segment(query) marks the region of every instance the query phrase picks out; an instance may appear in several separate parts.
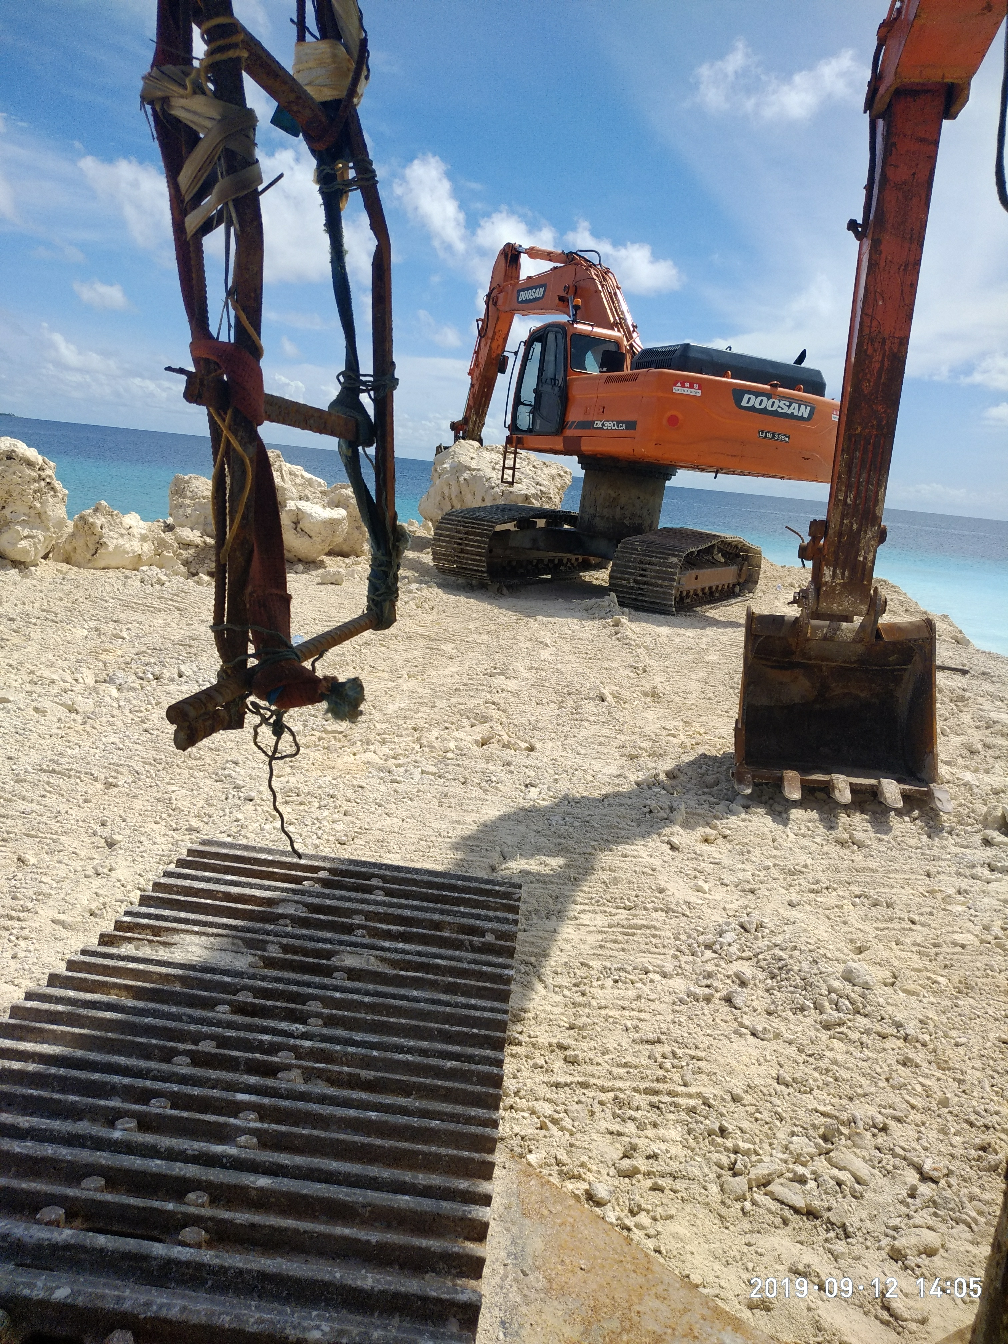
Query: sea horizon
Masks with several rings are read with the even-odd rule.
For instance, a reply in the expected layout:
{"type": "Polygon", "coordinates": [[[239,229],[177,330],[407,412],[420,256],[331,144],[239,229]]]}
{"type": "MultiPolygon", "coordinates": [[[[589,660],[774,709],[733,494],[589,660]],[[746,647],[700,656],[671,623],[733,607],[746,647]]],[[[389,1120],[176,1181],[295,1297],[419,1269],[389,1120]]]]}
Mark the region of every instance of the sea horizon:
{"type": "MultiPolygon", "coordinates": [[[[1008,573],[1008,521],[898,508],[885,509],[888,540],[879,551],[876,573],[899,586],[928,610],[948,614],[978,646],[1008,655],[1008,603],[1004,600],[1008,573]]],[[[147,521],[168,516],[168,484],[175,473],[210,475],[210,441],[208,436],[34,419],[0,412],[0,435],[20,439],[56,464],[57,476],[68,492],[67,511],[70,518],[102,499],[121,512],[135,512],[147,521]]],[[[826,502],[802,497],[707,489],[671,483],[667,486],[660,526],[686,526],[744,536],[776,564],[797,565],[797,539],[788,528],[805,533],[810,518],[824,516],[826,502]]],[[[401,519],[420,518],[417,503],[429,486],[432,460],[396,455],[396,508],[401,519]]],[[[269,442],[287,459],[331,483],[347,480],[335,444],[332,448],[269,442]]],[[[564,508],[577,510],[583,478],[575,476],[563,500],[564,508]]]]}

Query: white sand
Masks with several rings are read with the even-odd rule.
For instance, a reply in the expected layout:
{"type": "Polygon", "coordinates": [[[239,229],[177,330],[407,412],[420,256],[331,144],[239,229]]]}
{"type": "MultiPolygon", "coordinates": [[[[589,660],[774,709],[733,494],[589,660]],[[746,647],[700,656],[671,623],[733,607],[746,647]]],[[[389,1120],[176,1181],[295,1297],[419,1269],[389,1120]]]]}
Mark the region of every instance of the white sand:
{"type": "MultiPolygon", "coordinates": [[[[779,1339],[877,1341],[903,1317],[917,1340],[938,1340],[971,1316],[950,1298],[917,1300],[915,1277],[982,1276],[1004,1168],[1004,964],[1008,847],[984,842],[978,820],[991,800],[1007,798],[1008,659],[975,650],[943,617],[939,659],[970,671],[938,674],[942,766],[956,809],[950,818],[908,809],[892,816],[874,802],[842,811],[822,796],[792,806],[766,788],[738,807],[728,775],[741,662],[743,603],[675,618],[614,613],[600,579],[503,595],[437,582],[427,554],[410,554],[398,626],[330,654],[323,668],[364,677],[368,702],[357,725],[331,726],[318,708],[297,713],[303,756],[280,770],[280,792],[293,832],[306,848],[521,877],[525,891],[503,1117],[504,1142],[575,1193],[598,1181],[612,1194],[600,1212],[736,1312],[747,1311],[750,1276],[852,1277],[853,1300],[778,1301],[758,1322],[779,1339]],[[763,1162],[781,1175],[777,1192],[816,1210],[802,1214],[759,1191],[742,1203],[725,1175],[763,1162]],[[824,999],[851,960],[867,968],[877,988],[844,987],[851,1014],[824,999]],[[901,1285],[895,1316],[874,1303],[870,1279],[889,1274],[901,1285]],[[902,1237],[910,1263],[896,1263],[888,1249],[902,1237]],[[725,1001],[749,976],[744,1002],[725,1001]]],[[[6,764],[0,856],[0,990],[4,1005],[97,935],[196,834],[281,844],[251,734],[222,734],[184,755],[173,748],[164,706],[214,679],[210,587],[177,578],[152,584],[146,572],[87,573],[45,563],[34,570],[0,570],[0,742],[6,764]]],[[[319,585],[317,570],[291,575],[296,630],[310,635],[362,609],[366,564],[346,562],[343,586],[319,585]]],[[[780,611],[801,575],[766,564],[755,608],[780,611]]],[[[890,617],[917,610],[891,588],[890,617]]]]}

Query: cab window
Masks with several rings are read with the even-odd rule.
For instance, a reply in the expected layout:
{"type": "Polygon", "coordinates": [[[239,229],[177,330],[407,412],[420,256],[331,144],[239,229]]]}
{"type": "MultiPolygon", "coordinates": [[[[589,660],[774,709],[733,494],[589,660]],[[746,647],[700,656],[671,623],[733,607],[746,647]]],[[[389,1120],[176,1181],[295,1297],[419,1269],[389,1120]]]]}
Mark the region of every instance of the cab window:
{"type": "Polygon", "coordinates": [[[599,373],[602,355],[609,351],[621,354],[619,345],[614,341],[583,334],[572,334],[570,341],[570,367],[572,371],[595,373],[599,373]]]}
{"type": "Polygon", "coordinates": [[[516,433],[557,434],[561,431],[566,407],[566,335],[561,327],[549,327],[529,339],[513,407],[512,428],[516,433]]]}

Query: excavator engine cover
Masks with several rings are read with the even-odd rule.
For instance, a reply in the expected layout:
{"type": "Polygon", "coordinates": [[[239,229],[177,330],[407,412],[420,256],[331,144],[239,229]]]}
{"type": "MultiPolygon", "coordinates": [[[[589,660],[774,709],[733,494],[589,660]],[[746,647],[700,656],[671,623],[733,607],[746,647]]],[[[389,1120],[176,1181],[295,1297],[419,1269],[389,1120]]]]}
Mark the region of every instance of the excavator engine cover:
{"type": "Polygon", "coordinates": [[[733,377],[744,381],[769,385],[776,384],[790,391],[802,390],[814,396],[825,397],[826,386],[823,374],[818,369],[687,343],[644,348],[634,355],[631,364],[631,370],[662,369],[718,377],[733,377]]]}
{"type": "Polygon", "coordinates": [[[735,729],[735,780],[743,793],[755,782],[782,782],[811,787],[828,788],[841,801],[850,788],[877,790],[882,797],[891,782],[903,793],[926,795],[936,780],[936,634],[933,619],[878,623],[873,639],[865,640],[857,626],[808,621],[799,616],[755,615],[750,608],[747,614],[739,714],[735,729]]]}

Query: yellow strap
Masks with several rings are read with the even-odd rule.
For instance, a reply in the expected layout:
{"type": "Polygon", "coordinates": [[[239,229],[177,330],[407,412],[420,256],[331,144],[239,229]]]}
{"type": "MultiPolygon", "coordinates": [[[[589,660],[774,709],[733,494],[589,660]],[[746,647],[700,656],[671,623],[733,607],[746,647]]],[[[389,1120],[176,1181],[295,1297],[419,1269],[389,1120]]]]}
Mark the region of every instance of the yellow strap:
{"type": "Polygon", "coordinates": [[[234,291],[230,290],[227,297],[240,322],[257,347],[259,361],[261,361],[265,352],[265,348],[258,334],[247,318],[237,301],[234,291]]]}
{"type": "MultiPolygon", "coordinates": [[[[252,483],[252,468],[248,457],[230,428],[233,408],[229,409],[226,420],[222,420],[215,408],[209,407],[210,413],[220,428],[224,437],[235,449],[244,463],[246,476],[243,491],[227,539],[221,551],[221,562],[226,563],[230,549],[239,528],[252,483]]],[[[223,443],[214,467],[211,485],[211,499],[214,515],[216,519],[216,496],[224,456],[223,443]]]]}

